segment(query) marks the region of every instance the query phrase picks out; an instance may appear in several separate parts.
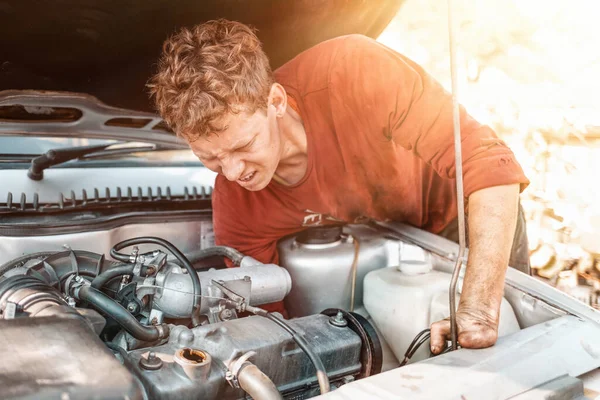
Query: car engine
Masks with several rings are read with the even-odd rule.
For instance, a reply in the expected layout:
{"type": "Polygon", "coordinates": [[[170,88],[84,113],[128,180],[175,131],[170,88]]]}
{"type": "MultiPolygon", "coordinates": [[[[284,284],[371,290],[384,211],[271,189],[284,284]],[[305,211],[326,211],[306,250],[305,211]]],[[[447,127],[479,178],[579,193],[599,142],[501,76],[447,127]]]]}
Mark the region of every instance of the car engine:
{"type": "Polygon", "coordinates": [[[382,348],[377,334],[370,322],[359,314],[339,308],[329,308],[287,321],[279,314],[265,311],[259,306],[283,300],[293,288],[289,271],[277,265],[261,263],[230,248],[214,246],[184,254],[170,242],[157,237],[138,237],[119,242],[107,255],[80,250],[34,253],[20,257],[0,266],[0,353],[3,360],[0,376],[0,397],[70,398],[237,399],[309,398],[358,379],[379,373],[382,367],[382,348]],[[239,268],[225,268],[223,258],[239,268]]]}

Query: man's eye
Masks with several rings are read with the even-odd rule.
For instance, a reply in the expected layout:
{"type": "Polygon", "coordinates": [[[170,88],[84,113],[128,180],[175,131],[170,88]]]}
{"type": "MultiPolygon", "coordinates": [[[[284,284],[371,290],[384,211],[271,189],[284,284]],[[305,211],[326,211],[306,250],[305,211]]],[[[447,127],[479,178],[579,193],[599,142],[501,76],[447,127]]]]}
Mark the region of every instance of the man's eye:
{"type": "Polygon", "coordinates": [[[201,162],[206,163],[213,161],[214,158],[212,157],[204,157],[200,155],[196,154],[195,155],[201,162]]]}
{"type": "Polygon", "coordinates": [[[257,138],[253,138],[253,139],[241,147],[240,150],[246,150],[250,148],[254,143],[256,139],[257,138]]]}

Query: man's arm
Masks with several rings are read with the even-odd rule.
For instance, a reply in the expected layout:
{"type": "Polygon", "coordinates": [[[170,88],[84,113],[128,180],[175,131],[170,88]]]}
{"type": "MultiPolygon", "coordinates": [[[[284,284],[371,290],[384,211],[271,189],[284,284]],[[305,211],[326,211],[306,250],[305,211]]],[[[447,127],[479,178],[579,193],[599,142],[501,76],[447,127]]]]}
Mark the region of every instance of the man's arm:
{"type": "MultiPolygon", "coordinates": [[[[439,176],[449,179],[456,178],[453,126],[452,96],[416,63],[376,42],[364,37],[347,36],[332,62],[329,83],[333,110],[340,110],[356,127],[356,132],[373,133],[372,146],[396,145],[410,151],[433,168],[439,176]]],[[[529,183],[512,152],[491,128],[480,124],[460,107],[461,143],[463,158],[464,195],[469,198],[470,255],[458,315],[460,344],[466,347],[484,347],[494,344],[497,336],[497,326],[505,274],[516,223],[519,186],[522,191],[529,183]]],[[[445,336],[449,336],[450,328],[449,320],[432,325],[432,342],[441,348],[445,336]]]]}
{"type": "MultiPolygon", "coordinates": [[[[457,313],[458,341],[461,346],[467,348],[484,348],[494,345],[497,339],[500,307],[504,289],[504,281],[515,230],[518,208],[519,184],[489,187],[472,193],[469,199],[469,256],[463,284],[463,288],[457,313]]],[[[450,321],[447,319],[431,324],[431,351],[437,355],[444,349],[446,341],[450,339],[450,321]]]]}

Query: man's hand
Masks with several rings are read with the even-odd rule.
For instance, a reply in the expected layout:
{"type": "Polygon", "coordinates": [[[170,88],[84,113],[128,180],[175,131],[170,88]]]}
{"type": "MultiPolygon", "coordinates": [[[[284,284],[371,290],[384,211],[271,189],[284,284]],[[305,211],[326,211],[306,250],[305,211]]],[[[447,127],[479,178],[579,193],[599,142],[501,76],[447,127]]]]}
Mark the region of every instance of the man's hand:
{"type": "MultiPolygon", "coordinates": [[[[475,309],[470,309],[466,306],[457,311],[456,315],[457,321],[458,344],[462,347],[467,348],[485,348],[494,345],[497,339],[498,335],[497,319],[491,314],[475,309]]],[[[441,353],[446,347],[447,341],[451,339],[451,328],[450,319],[448,318],[431,324],[431,337],[430,342],[431,352],[436,355],[441,353]]]]}
{"type": "MultiPolygon", "coordinates": [[[[504,279],[515,230],[518,207],[519,184],[514,184],[487,188],[474,192],[469,197],[469,255],[457,315],[457,338],[460,345],[466,348],[482,348],[491,346],[496,343],[499,318],[499,312],[504,290],[504,279]]],[[[431,326],[431,352],[438,355],[444,348],[445,339],[450,339],[450,321],[446,319],[435,323],[431,326]]]]}

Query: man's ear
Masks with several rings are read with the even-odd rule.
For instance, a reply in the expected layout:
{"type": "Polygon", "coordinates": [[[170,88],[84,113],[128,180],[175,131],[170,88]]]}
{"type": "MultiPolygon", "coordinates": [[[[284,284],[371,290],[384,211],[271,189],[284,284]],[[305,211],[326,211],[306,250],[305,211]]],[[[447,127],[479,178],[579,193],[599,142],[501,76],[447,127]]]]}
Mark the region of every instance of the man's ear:
{"type": "Polygon", "coordinates": [[[280,118],[284,116],[287,108],[287,95],[285,90],[282,85],[275,83],[271,86],[270,92],[268,98],[268,107],[274,107],[276,117],[280,118]]]}

